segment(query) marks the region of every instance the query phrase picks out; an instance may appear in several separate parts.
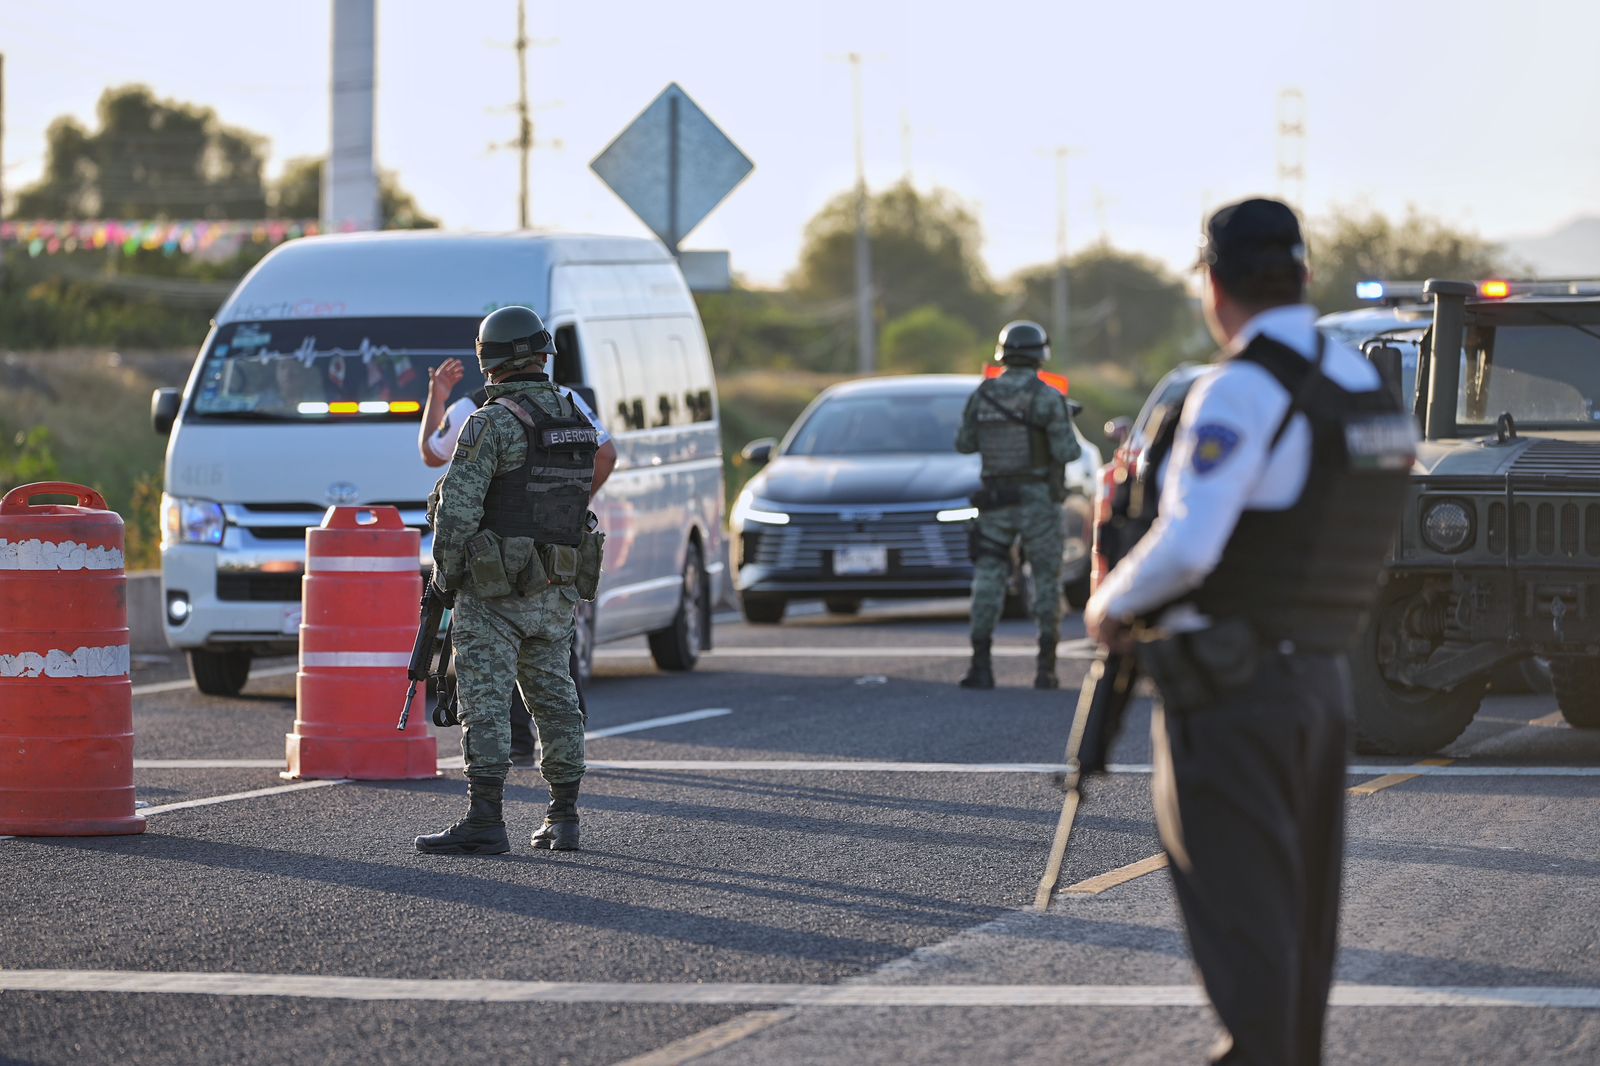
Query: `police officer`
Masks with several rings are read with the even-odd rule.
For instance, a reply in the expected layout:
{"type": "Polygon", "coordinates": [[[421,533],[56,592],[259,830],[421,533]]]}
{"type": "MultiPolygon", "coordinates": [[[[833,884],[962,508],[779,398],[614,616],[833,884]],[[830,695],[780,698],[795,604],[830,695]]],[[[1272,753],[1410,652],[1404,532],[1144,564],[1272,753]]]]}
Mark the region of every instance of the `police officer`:
{"type": "MultiPolygon", "coordinates": [[[[463,428],[470,415],[487,401],[486,389],[477,389],[449,404],[448,397],[465,375],[460,359],[448,358],[429,372],[429,392],[422,414],[418,445],[424,463],[431,467],[443,467],[450,461],[463,428]]],[[[610,434],[583,398],[564,386],[558,386],[597,430],[599,447],[595,457],[595,474],[590,496],[597,494],[615,467],[617,451],[610,434]]],[[[531,765],[534,760],[535,745],[530,714],[517,693],[513,690],[511,712],[512,760],[515,765],[531,765]]],[[[570,661],[570,671],[577,686],[580,709],[588,716],[575,639],[570,661]]]]}
{"type": "Polygon", "coordinates": [[[1030,321],[1015,321],[1002,328],[993,358],[1006,368],[998,377],[985,380],[968,400],[956,441],[957,451],[982,453],[982,490],[972,498],[980,511],[973,535],[974,572],[971,611],[972,663],[960,685],[966,688],[993,689],[992,635],[999,618],[1010,574],[1012,545],[1020,538],[1034,581],[1032,609],[1040,632],[1035,689],[1056,689],[1059,684],[1055,669],[1061,610],[1062,502],[1065,498],[1064,467],[1081,453],[1064,395],[1038,378],[1038,370],[1051,354],[1044,328],[1030,321]]]}
{"type": "Polygon", "coordinates": [[[450,465],[437,487],[434,505],[434,580],[453,600],[453,638],[456,644],[462,743],[470,801],[468,815],[443,832],[416,838],[418,851],[436,854],[498,854],[510,850],[502,813],[503,785],[511,764],[509,709],[513,684],[518,687],[538,727],[543,750],[541,769],[551,796],[544,823],[533,835],[534,847],[573,851],[579,844],[577,796],[585,769],[583,720],[569,666],[575,608],[581,589],[590,596],[599,571],[598,540],[587,531],[598,433],[542,371],[555,346],[537,314],[525,307],[506,307],[491,313],[480,325],[476,353],[488,383],[486,403],[467,418],[450,465]]]}
{"type": "Polygon", "coordinates": [[[1136,645],[1138,663],[1155,683],[1163,704],[1153,719],[1153,804],[1201,980],[1228,1032],[1213,1061],[1281,1065],[1320,1062],[1323,1024],[1335,955],[1342,854],[1346,716],[1351,708],[1344,649],[1360,634],[1404,500],[1416,433],[1373,367],[1355,352],[1318,334],[1315,309],[1305,304],[1306,250],[1295,214],[1281,202],[1253,199],[1223,207],[1208,220],[1203,251],[1206,320],[1222,348],[1215,367],[1196,381],[1179,414],[1158,423],[1132,504],[1154,514],[1152,525],[1092,597],[1085,612],[1090,637],[1117,649],[1136,645]]]}

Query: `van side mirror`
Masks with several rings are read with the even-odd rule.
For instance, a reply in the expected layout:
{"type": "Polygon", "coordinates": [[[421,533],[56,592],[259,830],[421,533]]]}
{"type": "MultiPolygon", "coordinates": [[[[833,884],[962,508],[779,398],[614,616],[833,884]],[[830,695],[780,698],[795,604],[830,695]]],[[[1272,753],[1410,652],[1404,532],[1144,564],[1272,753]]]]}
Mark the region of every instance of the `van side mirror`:
{"type": "Polygon", "coordinates": [[[1367,349],[1367,357],[1378,371],[1382,381],[1399,402],[1404,403],[1403,387],[1404,377],[1402,352],[1399,348],[1388,345],[1373,345],[1367,349]]]}
{"type": "Polygon", "coordinates": [[[1106,422],[1103,427],[1106,438],[1115,447],[1120,447],[1128,441],[1132,426],[1132,420],[1125,416],[1120,416],[1106,422]]]}
{"type": "Polygon", "coordinates": [[[765,466],[770,460],[771,454],[777,444],[776,438],[768,438],[757,439],[745,445],[740,454],[743,459],[756,467],[765,466]]]}
{"type": "Polygon", "coordinates": [[[151,395],[151,418],[154,431],[159,435],[169,435],[180,408],[182,395],[181,390],[174,388],[157,388],[151,395]]]}
{"type": "Polygon", "coordinates": [[[569,390],[583,400],[590,410],[598,412],[598,406],[597,395],[593,387],[583,383],[574,383],[566,386],[569,390]]]}

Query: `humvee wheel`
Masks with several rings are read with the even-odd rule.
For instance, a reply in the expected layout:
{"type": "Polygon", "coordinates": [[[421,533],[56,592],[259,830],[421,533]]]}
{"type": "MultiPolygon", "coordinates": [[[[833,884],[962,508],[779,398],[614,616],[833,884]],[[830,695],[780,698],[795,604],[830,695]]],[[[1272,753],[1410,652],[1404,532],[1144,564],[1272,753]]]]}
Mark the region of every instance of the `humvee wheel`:
{"type": "Polygon", "coordinates": [[[1402,641],[1401,629],[1414,589],[1402,581],[1388,585],[1374,610],[1372,622],[1350,656],[1354,711],[1355,748],[1360,752],[1404,755],[1432,753],[1454,741],[1473,719],[1486,690],[1487,678],[1474,678],[1448,691],[1414,688],[1385,677],[1381,665],[1402,641]]]}
{"type": "Polygon", "coordinates": [[[1600,728],[1600,663],[1592,659],[1558,658],[1550,661],[1554,690],[1559,708],[1566,721],[1575,728],[1594,729],[1600,728]]]}

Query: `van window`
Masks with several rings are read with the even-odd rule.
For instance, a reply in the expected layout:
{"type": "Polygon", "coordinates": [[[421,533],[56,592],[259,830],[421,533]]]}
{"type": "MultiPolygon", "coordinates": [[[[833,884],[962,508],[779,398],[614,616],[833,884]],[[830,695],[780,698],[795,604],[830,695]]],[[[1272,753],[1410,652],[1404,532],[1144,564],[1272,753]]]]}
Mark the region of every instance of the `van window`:
{"type": "Polygon", "coordinates": [[[462,360],[471,370],[455,392],[463,395],[480,385],[474,349],[477,321],[463,318],[351,318],[244,321],[219,325],[209,339],[188,412],[188,417],[277,421],[316,421],[345,418],[368,420],[417,420],[427,396],[429,371],[451,356],[462,360]]]}
{"type": "Polygon", "coordinates": [[[583,384],[594,385],[586,377],[575,326],[567,324],[558,327],[553,335],[556,349],[552,370],[552,380],[562,385],[583,384]]]}

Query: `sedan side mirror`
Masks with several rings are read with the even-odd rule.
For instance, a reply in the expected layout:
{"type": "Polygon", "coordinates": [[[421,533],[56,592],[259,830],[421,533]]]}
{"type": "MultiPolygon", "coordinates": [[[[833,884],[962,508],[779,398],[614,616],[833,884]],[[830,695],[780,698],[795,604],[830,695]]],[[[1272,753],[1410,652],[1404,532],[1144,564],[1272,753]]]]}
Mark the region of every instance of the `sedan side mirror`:
{"type": "Polygon", "coordinates": [[[774,437],[757,439],[745,445],[740,454],[743,459],[757,467],[765,466],[770,460],[771,455],[778,442],[774,437]]]}
{"type": "Polygon", "coordinates": [[[1103,430],[1108,440],[1116,447],[1120,447],[1127,442],[1131,432],[1132,420],[1124,415],[1107,421],[1104,425],[1103,430]]]}
{"type": "Polygon", "coordinates": [[[154,390],[151,400],[151,418],[154,431],[160,435],[169,435],[180,409],[182,395],[181,390],[174,388],[161,388],[154,390]]]}

